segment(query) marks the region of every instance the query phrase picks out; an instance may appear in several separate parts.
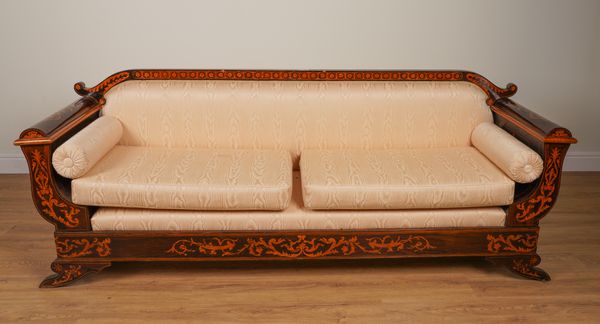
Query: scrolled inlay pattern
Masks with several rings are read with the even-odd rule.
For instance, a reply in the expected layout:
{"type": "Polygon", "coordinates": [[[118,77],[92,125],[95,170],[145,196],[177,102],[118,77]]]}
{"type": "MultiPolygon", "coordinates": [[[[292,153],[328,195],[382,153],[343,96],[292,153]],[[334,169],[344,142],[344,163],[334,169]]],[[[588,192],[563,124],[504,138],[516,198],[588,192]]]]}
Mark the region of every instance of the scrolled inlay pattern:
{"type": "Polygon", "coordinates": [[[216,237],[213,238],[199,240],[189,239],[179,240],[172,244],[171,248],[166,253],[175,254],[182,256],[188,256],[193,254],[197,254],[209,256],[225,256],[236,255],[237,239],[223,239],[216,237]]]}
{"type": "Polygon", "coordinates": [[[487,234],[488,246],[488,251],[493,253],[506,252],[528,253],[536,250],[538,236],[534,234],[506,234],[508,235],[500,234],[496,235],[492,234],[487,234]]]}
{"type": "Polygon", "coordinates": [[[96,263],[69,263],[56,260],[52,263],[51,268],[55,274],[48,277],[40,283],[40,288],[54,288],[68,285],[75,281],[92,273],[98,272],[107,267],[110,266],[110,262],[96,263]]]}
{"type": "Polygon", "coordinates": [[[183,239],[175,241],[166,252],[170,254],[182,256],[202,256],[206,257],[217,256],[237,256],[260,257],[267,256],[289,258],[307,257],[312,258],[332,256],[349,256],[359,254],[364,254],[368,255],[377,254],[383,255],[388,254],[416,254],[436,249],[425,237],[418,235],[403,236],[399,235],[386,235],[377,237],[361,238],[357,236],[317,236],[298,235],[293,236],[262,238],[264,237],[253,237],[240,239],[232,238],[220,238],[216,237],[197,239],[183,239]]]}
{"type": "Polygon", "coordinates": [[[509,265],[509,268],[514,272],[524,277],[531,279],[543,281],[548,281],[552,278],[543,270],[537,267],[541,260],[538,255],[534,255],[524,258],[516,258],[512,260],[512,264],[509,265]]]}
{"type": "Polygon", "coordinates": [[[80,223],[79,216],[81,209],[60,199],[57,195],[50,183],[50,172],[49,159],[39,149],[33,149],[29,157],[31,166],[31,174],[34,185],[34,193],[39,199],[40,210],[42,214],[62,224],[67,227],[72,228],[77,227],[80,223]]]}
{"type": "Polygon", "coordinates": [[[61,286],[82,276],[84,272],[81,265],[73,264],[63,264],[54,262],[51,266],[51,268],[57,275],[52,276],[43,281],[41,285],[43,287],[50,287],[61,286]]]}
{"type": "Polygon", "coordinates": [[[111,246],[110,248],[111,238],[95,238],[91,240],[85,238],[79,239],[59,238],[55,238],[57,253],[58,257],[75,257],[92,256],[105,257],[110,256],[111,252],[111,246]]]}
{"type": "Polygon", "coordinates": [[[558,192],[558,180],[560,175],[562,159],[566,152],[557,146],[552,146],[545,160],[545,164],[541,182],[538,187],[537,191],[528,199],[515,205],[516,213],[516,220],[520,222],[527,222],[537,217],[541,216],[553,206],[553,201],[558,192]]]}

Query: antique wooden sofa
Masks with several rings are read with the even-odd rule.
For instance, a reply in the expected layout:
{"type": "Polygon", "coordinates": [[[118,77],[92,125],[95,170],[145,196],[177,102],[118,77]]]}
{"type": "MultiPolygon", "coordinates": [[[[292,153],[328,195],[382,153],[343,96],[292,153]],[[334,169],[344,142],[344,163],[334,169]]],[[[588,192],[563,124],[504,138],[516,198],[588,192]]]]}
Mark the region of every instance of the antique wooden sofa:
{"type": "Polygon", "coordinates": [[[570,144],[576,143],[570,132],[508,99],[518,90],[513,83],[502,89],[476,73],[461,71],[128,70],[115,73],[91,89],[78,82],[74,89],[82,98],[22,132],[15,144],[20,146],[29,164],[33,201],[42,217],[55,226],[56,259],[51,267],[55,274],[42,281],[41,287],[59,287],[121,261],[191,261],[212,260],[386,258],[454,256],[482,256],[530,279],[549,280],[548,274],[536,267],[541,259],[536,253],[540,222],[557,200],[563,160],[570,144]]]}

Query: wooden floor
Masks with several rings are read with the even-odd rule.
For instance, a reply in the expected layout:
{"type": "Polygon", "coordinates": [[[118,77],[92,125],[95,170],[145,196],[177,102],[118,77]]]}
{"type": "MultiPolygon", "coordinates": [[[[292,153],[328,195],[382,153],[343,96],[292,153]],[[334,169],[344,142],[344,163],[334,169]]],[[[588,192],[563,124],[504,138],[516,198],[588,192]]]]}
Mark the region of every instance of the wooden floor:
{"type": "Polygon", "coordinates": [[[28,179],[25,175],[0,175],[0,323],[15,322],[119,322],[125,320],[129,323],[154,321],[161,322],[307,322],[431,322],[529,321],[538,322],[600,322],[600,173],[567,173],[564,177],[558,204],[542,222],[539,252],[542,258],[542,266],[554,279],[547,283],[524,280],[514,276],[504,269],[489,264],[482,260],[465,258],[457,259],[283,262],[159,263],[134,263],[116,264],[105,271],[69,287],[56,289],[38,289],[39,282],[50,273],[49,264],[55,258],[51,226],[38,215],[31,202],[28,179]]]}

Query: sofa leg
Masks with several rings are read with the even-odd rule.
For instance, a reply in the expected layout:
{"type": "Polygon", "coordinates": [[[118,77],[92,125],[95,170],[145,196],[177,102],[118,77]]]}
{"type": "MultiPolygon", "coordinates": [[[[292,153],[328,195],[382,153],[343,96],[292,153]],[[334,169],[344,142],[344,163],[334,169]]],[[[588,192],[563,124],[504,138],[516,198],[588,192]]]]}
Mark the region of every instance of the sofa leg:
{"type": "Polygon", "coordinates": [[[540,268],[536,267],[541,261],[540,256],[536,254],[534,255],[521,256],[511,257],[491,257],[487,259],[497,264],[501,264],[506,266],[510,270],[515,273],[525,278],[542,281],[550,281],[551,279],[548,273],[540,268]]]}
{"type": "Polygon", "coordinates": [[[74,282],[87,275],[98,272],[110,266],[111,262],[90,263],[84,262],[74,262],[55,260],[51,265],[52,271],[57,273],[49,276],[40,283],[40,288],[54,288],[69,285],[74,282]]]}

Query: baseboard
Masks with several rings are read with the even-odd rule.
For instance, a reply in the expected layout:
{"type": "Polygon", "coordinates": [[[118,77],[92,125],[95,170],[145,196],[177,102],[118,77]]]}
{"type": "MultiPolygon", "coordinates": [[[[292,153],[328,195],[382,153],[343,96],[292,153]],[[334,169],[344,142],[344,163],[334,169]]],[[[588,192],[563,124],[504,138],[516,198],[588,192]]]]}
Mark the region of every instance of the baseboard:
{"type": "Polygon", "coordinates": [[[15,174],[28,173],[28,169],[26,161],[23,156],[4,154],[0,154],[0,174],[15,174]]]}
{"type": "Polygon", "coordinates": [[[563,168],[564,171],[600,171],[600,152],[568,152],[565,161],[563,168]]]}
{"type": "MultiPolygon", "coordinates": [[[[565,171],[600,171],[600,152],[569,152],[566,158],[563,169],[565,171]]],[[[0,174],[16,174],[27,173],[28,171],[27,165],[23,156],[5,154],[0,156],[0,174]]]]}

